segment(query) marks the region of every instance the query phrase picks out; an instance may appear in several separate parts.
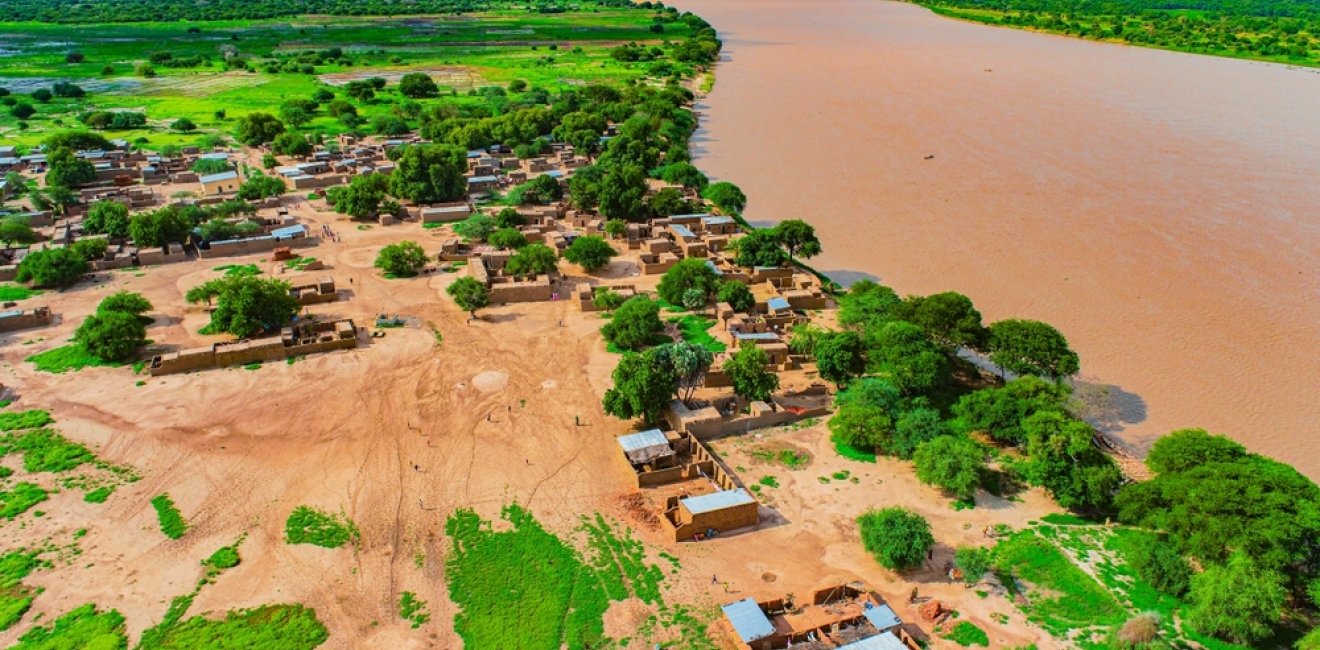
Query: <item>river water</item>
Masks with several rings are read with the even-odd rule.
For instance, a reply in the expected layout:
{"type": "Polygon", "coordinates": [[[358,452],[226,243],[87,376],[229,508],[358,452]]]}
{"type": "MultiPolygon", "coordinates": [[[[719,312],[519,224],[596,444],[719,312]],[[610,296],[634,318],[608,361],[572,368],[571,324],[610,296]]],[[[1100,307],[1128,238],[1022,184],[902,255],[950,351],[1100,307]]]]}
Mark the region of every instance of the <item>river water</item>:
{"type": "Polygon", "coordinates": [[[905,294],[956,290],[971,296],[988,321],[1019,316],[1051,322],[1067,335],[1083,361],[1078,390],[1092,404],[1090,418],[1139,450],[1170,429],[1195,426],[1230,435],[1252,449],[1293,464],[1313,478],[1320,478],[1320,96],[1318,71],[1091,42],[943,19],[917,6],[879,0],[681,0],[679,7],[702,15],[720,31],[726,47],[714,90],[698,107],[703,121],[694,146],[697,164],[714,177],[735,182],[748,194],[750,221],[804,218],[816,225],[826,251],[811,263],[841,279],[874,278],[905,294]]]}

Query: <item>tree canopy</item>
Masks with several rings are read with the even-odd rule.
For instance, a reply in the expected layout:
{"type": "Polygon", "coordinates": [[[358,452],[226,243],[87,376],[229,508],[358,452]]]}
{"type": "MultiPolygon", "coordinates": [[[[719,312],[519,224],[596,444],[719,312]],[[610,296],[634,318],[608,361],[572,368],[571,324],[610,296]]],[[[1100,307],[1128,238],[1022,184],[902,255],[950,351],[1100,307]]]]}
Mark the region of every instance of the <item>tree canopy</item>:
{"type": "Polygon", "coordinates": [[[75,333],[75,338],[89,354],[106,361],[126,361],[145,343],[145,327],[135,314],[121,311],[99,311],[89,316],[80,324],[75,333]]]}
{"type": "Polygon", "coordinates": [[[609,264],[610,259],[618,255],[617,251],[601,237],[584,235],[576,238],[567,248],[564,253],[564,258],[583,267],[588,272],[593,272],[605,267],[609,264]]]}
{"type": "Polygon", "coordinates": [[[129,209],[121,203],[113,201],[98,201],[91,205],[83,222],[84,232],[95,234],[105,234],[113,238],[126,238],[129,233],[129,209]]]}
{"type": "Polygon", "coordinates": [[[68,247],[31,251],[18,265],[15,279],[19,282],[30,282],[37,286],[67,288],[79,280],[90,268],[87,261],[68,247]]]}
{"type": "Polygon", "coordinates": [[[696,258],[685,258],[674,265],[664,273],[657,287],[657,293],[662,300],[675,305],[682,305],[685,293],[692,289],[696,289],[708,296],[717,289],[718,276],[705,260],[696,258]]]}
{"type": "Polygon", "coordinates": [[[972,499],[979,484],[981,473],[984,469],[984,451],[973,441],[963,436],[940,436],[922,443],[916,449],[913,459],[918,479],[924,483],[938,487],[951,493],[957,498],[964,501],[972,499]]]}
{"type": "Polygon", "coordinates": [[[636,350],[651,344],[664,329],[664,325],[659,316],[659,305],[645,296],[634,296],[615,309],[612,318],[600,329],[606,341],[623,350],[636,350]]]}
{"type": "Polygon", "coordinates": [[[398,277],[408,277],[416,275],[418,271],[426,265],[428,257],[424,249],[414,241],[405,240],[397,243],[386,245],[380,250],[374,263],[375,267],[382,270],[385,274],[398,277]]]}
{"type": "Polygon", "coordinates": [[[457,278],[446,290],[447,294],[452,297],[459,308],[468,312],[472,318],[476,318],[476,311],[489,304],[489,291],[485,284],[469,276],[457,278]]]}
{"type": "Polygon", "coordinates": [[[927,559],[927,553],[936,544],[930,526],[924,517],[908,509],[899,506],[867,511],[857,519],[863,547],[883,566],[894,571],[903,571],[918,567],[927,559]]]}
{"type": "Polygon", "coordinates": [[[503,270],[506,274],[516,276],[528,276],[549,274],[555,272],[558,267],[558,255],[555,250],[543,244],[533,243],[522,247],[510,257],[503,270]]]}
{"type": "Polygon", "coordinates": [[[1077,373],[1080,369],[1078,355],[1071,350],[1065,337],[1055,328],[1045,323],[1037,321],[1012,319],[994,323],[989,328],[989,360],[1007,371],[1022,375],[1029,374],[1052,378],[1066,377],[1077,373]]]}
{"type": "Polygon", "coordinates": [[[744,345],[723,364],[723,370],[729,375],[735,394],[748,401],[768,401],[772,393],[779,388],[779,376],[767,368],[769,361],[768,355],[756,345],[744,345]]]}
{"type": "Polygon", "coordinates": [[[265,279],[249,275],[233,275],[210,280],[189,290],[185,295],[185,300],[190,303],[208,302],[214,299],[215,307],[211,314],[210,323],[202,332],[207,333],[227,332],[239,338],[245,338],[282,327],[301,309],[296,299],[290,292],[290,286],[287,282],[276,279],[265,279]]]}
{"type": "Polygon", "coordinates": [[[621,419],[641,418],[649,423],[659,421],[665,408],[678,391],[679,379],[667,353],[657,348],[651,348],[641,353],[625,352],[613,372],[613,387],[607,390],[603,398],[603,408],[606,413],[621,419]]]}
{"type": "Polygon", "coordinates": [[[467,198],[467,182],[464,176],[467,170],[466,152],[459,147],[445,144],[421,144],[404,147],[402,153],[395,162],[396,168],[390,175],[390,191],[394,196],[420,204],[439,203],[467,198]]]}

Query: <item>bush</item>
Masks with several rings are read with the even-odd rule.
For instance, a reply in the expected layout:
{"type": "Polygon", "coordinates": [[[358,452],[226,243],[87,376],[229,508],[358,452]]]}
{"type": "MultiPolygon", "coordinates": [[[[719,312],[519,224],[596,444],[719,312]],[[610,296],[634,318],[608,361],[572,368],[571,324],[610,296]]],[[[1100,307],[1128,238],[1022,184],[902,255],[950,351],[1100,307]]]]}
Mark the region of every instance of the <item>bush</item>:
{"type": "Polygon", "coordinates": [[[129,212],[127,207],[121,203],[110,201],[99,201],[92,204],[83,222],[84,231],[93,234],[105,234],[114,238],[123,238],[129,235],[129,212]]]}
{"type": "Polygon", "coordinates": [[[555,250],[543,244],[526,245],[513,255],[507,262],[504,270],[506,275],[519,276],[530,276],[548,274],[558,269],[558,256],[555,250]]]}
{"type": "Polygon", "coordinates": [[[601,328],[601,332],[605,340],[619,349],[628,350],[635,350],[651,344],[665,328],[659,317],[659,305],[645,296],[636,296],[624,302],[614,311],[613,318],[601,328]]]}
{"type": "Polygon", "coordinates": [[[161,494],[151,500],[151,504],[156,511],[161,531],[170,539],[176,540],[182,537],[188,528],[186,523],[168,494],[161,494]]]}
{"type": "Polygon", "coordinates": [[[31,282],[37,286],[50,287],[68,287],[78,281],[89,269],[88,262],[71,249],[65,248],[56,248],[30,252],[19,264],[16,276],[17,282],[31,282]]]}
{"type": "Polygon", "coordinates": [[[74,253],[84,260],[90,261],[103,259],[108,249],[108,243],[104,238],[94,237],[85,237],[75,241],[71,247],[74,253]]]}
{"type": "Polygon", "coordinates": [[[37,240],[36,233],[27,224],[17,220],[11,219],[0,220],[0,242],[5,243],[8,247],[14,244],[29,245],[33,243],[37,240]]]}
{"type": "Polygon", "coordinates": [[[518,249],[528,244],[527,239],[521,232],[515,228],[502,228],[493,232],[487,237],[487,241],[490,245],[500,249],[518,249]]]}
{"type": "Polygon", "coordinates": [[[984,468],[984,453],[976,443],[968,438],[959,436],[941,436],[918,445],[913,458],[918,479],[925,483],[939,487],[953,494],[960,500],[966,501],[973,498],[980,481],[980,474],[984,468]]]}
{"type": "Polygon", "coordinates": [[[109,311],[88,316],[75,332],[76,339],[88,353],[105,361],[126,361],[146,342],[145,329],[138,317],[132,313],[109,311]]]}
{"type": "Polygon", "coordinates": [[[918,514],[901,506],[867,511],[857,519],[863,546],[882,566],[897,571],[902,571],[920,566],[926,559],[935,542],[929,523],[918,514]]]}
{"type": "Polygon", "coordinates": [[[973,585],[979,583],[987,572],[993,568],[993,562],[991,550],[987,548],[977,547],[959,547],[955,552],[954,565],[963,572],[963,580],[966,585],[973,585]]]}
{"type": "Polygon", "coordinates": [[[469,276],[465,276],[457,279],[446,289],[446,293],[452,297],[460,309],[468,312],[471,317],[475,318],[477,310],[489,304],[489,291],[486,285],[476,279],[469,276]]]}
{"type": "Polygon", "coordinates": [[[114,312],[120,312],[138,316],[151,310],[154,306],[144,297],[138,293],[121,290],[103,299],[97,307],[97,314],[103,314],[114,312]]]}
{"type": "Polygon", "coordinates": [[[408,277],[416,275],[418,271],[426,265],[428,257],[423,248],[414,241],[404,241],[383,247],[376,258],[374,266],[382,270],[387,276],[408,277]]]}
{"type": "Polygon", "coordinates": [[[453,227],[454,233],[467,240],[477,242],[485,241],[495,229],[496,224],[495,220],[484,214],[475,214],[457,223],[453,227]]]}
{"type": "Polygon", "coordinates": [[[1188,590],[1192,573],[1189,565],[1177,549],[1166,540],[1162,538],[1156,543],[1139,547],[1131,559],[1132,567],[1140,578],[1161,592],[1177,597],[1183,596],[1188,590]]]}

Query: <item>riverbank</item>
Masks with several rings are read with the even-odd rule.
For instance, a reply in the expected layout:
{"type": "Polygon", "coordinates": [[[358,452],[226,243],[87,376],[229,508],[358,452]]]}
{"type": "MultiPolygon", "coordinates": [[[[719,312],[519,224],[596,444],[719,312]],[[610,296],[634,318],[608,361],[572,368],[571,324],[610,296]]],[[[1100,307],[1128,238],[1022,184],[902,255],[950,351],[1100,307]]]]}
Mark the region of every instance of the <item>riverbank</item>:
{"type": "Polygon", "coordinates": [[[1320,227],[1302,215],[1320,196],[1304,171],[1320,166],[1320,154],[1300,144],[1320,137],[1304,107],[1320,104],[1320,80],[1305,70],[1059,38],[945,20],[915,5],[854,0],[819,3],[697,0],[683,4],[721,28],[726,50],[717,85],[699,106],[702,126],[694,141],[695,163],[716,177],[738,183],[749,196],[748,220],[804,218],[816,225],[826,252],[810,263],[842,281],[873,277],[905,294],[954,290],[969,294],[990,321],[1013,317],[1037,318],[1059,326],[1082,356],[1079,391],[1089,399],[1093,423],[1138,448],[1175,428],[1201,426],[1233,436],[1252,449],[1292,463],[1309,476],[1320,476],[1320,442],[1310,435],[1319,416],[1316,371],[1293,348],[1320,339],[1320,307],[1307,297],[1320,293],[1320,227]]]}

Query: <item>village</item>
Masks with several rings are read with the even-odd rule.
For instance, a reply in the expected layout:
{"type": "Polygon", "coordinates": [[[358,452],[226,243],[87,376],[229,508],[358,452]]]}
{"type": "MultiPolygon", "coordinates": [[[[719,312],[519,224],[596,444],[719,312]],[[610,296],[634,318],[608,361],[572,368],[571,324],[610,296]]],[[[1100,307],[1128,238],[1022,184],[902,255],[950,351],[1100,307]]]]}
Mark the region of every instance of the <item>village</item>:
{"type": "MultiPolygon", "coordinates": [[[[144,367],[151,377],[213,372],[217,369],[328,354],[374,355],[392,344],[399,327],[419,328],[423,320],[439,340],[436,324],[390,300],[371,300],[368,287],[379,284],[369,255],[402,240],[421,242],[429,258],[419,275],[431,278],[432,301],[448,302],[440,287],[469,276],[486,288],[490,307],[510,315],[550,302],[576,331],[600,316],[600,292],[609,291],[623,298],[651,294],[666,272],[683,260],[699,260],[721,279],[747,285],[754,300],[740,311],[724,301],[710,305],[711,332],[720,350],[690,400],[673,400],[664,411],[665,429],[649,428],[616,436],[614,456],[634,477],[636,499],[629,496],[627,512],[674,544],[699,544],[708,539],[740,540],[785,522],[707,443],[828,416],[834,390],[818,377],[810,356],[792,353],[787,341],[792,327],[830,316],[833,302],[820,277],[794,265],[739,267],[731,248],[745,232],[735,219],[712,210],[629,223],[622,234],[608,235],[602,216],[573,209],[565,200],[517,208],[525,223],[518,229],[529,243],[541,243],[561,254],[579,237],[605,237],[619,255],[593,274],[564,261],[548,273],[514,277],[503,270],[514,252],[458,236],[451,226],[479,213],[493,216],[505,206],[488,201],[491,195],[543,175],[563,184],[587,160],[560,143],[551,156],[522,161],[496,148],[468,153],[469,201],[412,206],[365,221],[335,214],[325,195],[359,175],[390,175],[389,150],[419,143],[418,139],[341,138],[301,159],[282,159],[273,172],[289,192],[253,201],[251,210],[230,220],[257,224],[242,235],[208,241],[197,228],[184,242],[142,248],[123,238],[111,238],[80,284],[138,285],[128,273],[155,275],[168,268],[178,279],[215,276],[211,269],[251,265],[286,282],[300,309],[299,317],[270,336],[225,340],[196,333],[208,309],[148,295],[172,327],[149,345],[144,367]],[[744,403],[735,396],[722,363],[743,346],[762,350],[779,387],[768,399],[744,403]]],[[[82,227],[90,205],[106,201],[122,204],[134,213],[174,204],[214,206],[233,200],[267,152],[257,148],[209,151],[187,148],[171,159],[113,141],[114,149],[75,152],[95,165],[97,181],[79,189],[80,201],[58,214],[38,209],[7,215],[32,227],[39,240],[30,246],[5,250],[0,280],[13,280],[26,254],[45,248],[73,247],[81,240],[100,237],[82,227]],[[228,170],[204,174],[192,171],[199,161],[221,162],[228,170]]],[[[943,622],[939,602],[904,620],[880,593],[854,579],[818,587],[806,600],[773,592],[723,602],[719,631],[731,646],[756,650],[791,647],[918,649],[918,640],[929,636],[916,621],[943,622]]],[[[33,307],[10,305],[0,317],[0,331],[56,339],[42,329],[72,323],[78,310],[60,294],[44,294],[33,307]]],[[[13,156],[13,149],[0,148],[0,170],[38,179],[47,170],[41,153],[13,156]]],[[[694,191],[652,180],[650,190],[677,189],[692,202],[702,201],[694,191]]],[[[480,327],[513,329],[517,326],[478,316],[480,327]]],[[[902,605],[916,613],[915,599],[902,605]]]]}

